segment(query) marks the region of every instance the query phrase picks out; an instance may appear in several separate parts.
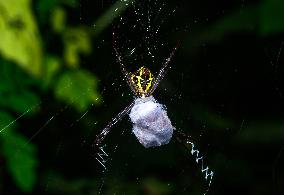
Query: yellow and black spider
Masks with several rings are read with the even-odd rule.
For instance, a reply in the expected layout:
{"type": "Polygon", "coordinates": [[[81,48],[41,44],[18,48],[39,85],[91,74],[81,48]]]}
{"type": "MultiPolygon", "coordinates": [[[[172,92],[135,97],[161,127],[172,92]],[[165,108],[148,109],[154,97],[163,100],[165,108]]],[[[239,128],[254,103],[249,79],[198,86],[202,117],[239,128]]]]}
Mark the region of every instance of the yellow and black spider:
{"type": "Polygon", "coordinates": [[[169,64],[177,49],[179,44],[176,45],[170,55],[165,61],[156,78],[153,75],[149,69],[143,66],[133,73],[129,73],[126,69],[121,56],[117,48],[115,39],[115,35],[113,32],[113,45],[116,56],[120,65],[121,70],[131,90],[137,98],[129,105],[112,119],[102,131],[96,136],[95,144],[100,150],[96,159],[106,169],[104,164],[106,161],[104,157],[108,156],[103,149],[102,142],[115,124],[119,121],[127,114],[129,114],[133,127],[132,131],[143,146],[147,148],[152,147],[157,147],[169,143],[172,137],[174,130],[175,132],[175,136],[178,142],[182,144],[188,149],[195,158],[196,163],[201,166],[201,171],[204,175],[205,179],[209,181],[206,193],[209,189],[214,173],[213,171],[209,170],[208,166],[205,166],[203,162],[203,157],[192,141],[183,133],[179,131],[175,131],[175,127],[173,127],[165,109],[165,107],[157,102],[152,95],[155,90],[165,75],[166,72],[169,67],[169,64]]]}
{"type": "Polygon", "coordinates": [[[154,147],[166,144],[170,141],[172,135],[175,128],[173,127],[165,109],[165,107],[157,102],[152,95],[155,90],[163,78],[165,74],[167,69],[169,68],[169,64],[177,49],[178,45],[174,48],[170,55],[165,61],[156,78],[153,75],[149,69],[143,66],[133,73],[129,73],[126,69],[121,56],[116,46],[115,35],[113,32],[113,45],[115,52],[117,58],[121,68],[121,70],[130,88],[136,97],[136,99],[128,106],[109,122],[108,124],[101,132],[97,137],[95,143],[98,146],[100,146],[102,142],[113,126],[124,117],[128,112],[133,125],[133,132],[141,144],[145,147],[154,147]]]}

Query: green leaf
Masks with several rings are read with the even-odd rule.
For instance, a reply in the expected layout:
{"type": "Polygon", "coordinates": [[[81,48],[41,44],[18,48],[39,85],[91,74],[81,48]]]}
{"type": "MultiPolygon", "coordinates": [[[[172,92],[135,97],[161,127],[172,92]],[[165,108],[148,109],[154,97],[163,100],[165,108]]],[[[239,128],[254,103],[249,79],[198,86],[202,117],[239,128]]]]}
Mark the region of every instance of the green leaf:
{"type": "MultiPolygon", "coordinates": [[[[38,163],[36,157],[36,150],[35,146],[31,144],[28,140],[19,134],[13,131],[13,127],[9,125],[6,130],[0,133],[1,145],[2,152],[5,158],[6,163],[7,167],[13,178],[18,187],[24,192],[28,192],[32,191],[36,181],[36,168],[38,163]]],[[[11,121],[15,120],[5,112],[0,112],[0,125],[1,129],[5,127],[11,121]]]]}
{"type": "Polygon", "coordinates": [[[98,91],[98,82],[95,76],[88,72],[83,70],[79,70],[75,71],[70,71],[63,74],[58,81],[58,82],[55,88],[55,93],[56,97],[75,107],[78,111],[82,111],[86,110],[89,106],[93,104],[97,104],[101,103],[101,96],[98,91]]]}
{"type": "Polygon", "coordinates": [[[17,126],[14,126],[17,124],[13,122],[14,120],[8,113],[1,111],[0,111],[0,135],[2,136],[3,134],[6,130],[6,128],[8,132],[8,129],[13,129],[17,126]]]}
{"type": "Polygon", "coordinates": [[[44,79],[42,79],[43,83],[43,85],[46,89],[52,83],[56,75],[60,69],[62,61],[61,63],[61,61],[58,57],[47,55],[45,59],[44,65],[45,65],[44,79]]]}
{"type": "Polygon", "coordinates": [[[91,51],[91,39],[90,35],[86,29],[82,27],[77,27],[79,28],[70,28],[65,31],[64,36],[64,59],[67,65],[70,67],[75,68],[73,67],[78,67],[80,63],[80,54],[89,54],[91,51]]]}
{"type": "Polygon", "coordinates": [[[31,87],[35,87],[38,81],[29,75],[20,68],[13,63],[9,61],[0,58],[0,91],[1,95],[0,96],[0,106],[4,108],[12,109],[14,111],[18,113],[23,113],[29,108],[35,105],[39,102],[39,98],[35,93],[30,90],[31,87]]]}
{"type": "Polygon", "coordinates": [[[260,7],[260,25],[261,23],[260,30],[261,34],[265,35],[278,33],[280,32],[284,32],[284,1],[282,0],[263,0],[263,2],[260,7]]]}
{"type": "Polygon", "coordinates": [[[48,19],[50,16],[50,10],[53,10],[56,6],[65,5],[73,7],[76,7],[78,4],[78,0],[37,0],[37,2],[36,6],[38,15],[39,15],[40,23],[44,23],[49,20],[48,19]]]}
{"type": "Polygon", "coordinates": [[[39,16],[40,22],[41,23],[46,23],[44,22],[48,21],[49,16],[50,12],[50,10],[54,10],[52,9],[57,6],[60,2],[59,0],[38,0],[36,6],[37,8],[37,12],[39,16]]]}
{"type": "Polygon", "coordinates": [[[15,62],[26,71],[35,76],[40,76],[42,69],[42,54],[41,41],[39,33],[36,22],[31,10],[31,4],[30,0],[10,0],[8,1],[0,1],[0,53],[7,59],[11,60],[15,62]]]}
{"type": "Polygon", "coordinates": [[[51,25],[53,29],[54,32],[59,33],[63,32],[66,27],[66,14],[64,9],[60,7],[55,7],[57,8],[54,8],[52,13],[51,20],[51,25]]]}
{"type": "MultiPolygon", "coordinates": [[[[32,107],[38,104],[39,100],[38,96],[34,93],[30,91],[23,91],[22,89],[21,93],[16,94],[12,94],[8,97],[4,103],[7,106],[9,106],[9,108],[18,113],[22,113],[26,111],[27,109],[32,107]]],[[[0,106],[2,103],[1,101],[0,106]]]]}
{"type": "Polygon", "coordinates": [[[72,7],[77,7],[79,3],[79,0],[61,0],[63,4],[68,5],[72,7]]]}

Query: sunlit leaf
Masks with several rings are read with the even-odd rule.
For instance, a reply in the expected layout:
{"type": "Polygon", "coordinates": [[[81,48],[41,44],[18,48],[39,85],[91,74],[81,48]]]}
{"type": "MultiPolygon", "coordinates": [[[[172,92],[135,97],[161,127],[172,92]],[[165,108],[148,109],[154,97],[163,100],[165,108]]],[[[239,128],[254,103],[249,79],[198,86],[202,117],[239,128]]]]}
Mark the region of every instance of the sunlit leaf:
{"type": "Polygon", "coordinates": [[[64,47],[65,45],[64,52],[64,58],[67,65],[71,67],[78,67],[80,63],[80,54],[89,54],[91,51],[91,39],[89,34],[86,29],[78,27],[79,28],[71,28],[67,30],[64,34],[64,47]]]}
{"type": "Polygon", "coordinates": [[[63,32],[63,30],[64,30],[66,26],[65,27],[66,23],[66,14],[64,9],[60,7],[56,7],[53,11],[52,13],[51,20],[51,25],[53,29],[53,31],[59,33],[63,32]]]}
{"type": "MultiPolygon", "coordinates": [[[[2,152],[5,158],[6,164],[8,169],[17,185],[22,191],[27,192],[32,191],[36,181],[36,168],[38,163],[36,157],[36,148],[25,138],[19,134],[13,131],[13,127],[12,125],[8,127],[4,131],[0,133],[1,147],[2,152]]],[[[0,112],[0,125],[1,129],[6,126],[9,122],[15,120],[5,112],[0,112]]]]}
{"type": "Polygon", "coordinates": [[[101,101],[101,97],[98,91],[98,82],[95,76],[94,76],[90,73],[86,71],[81,70],[79,71],[72,71],[64,73],[60,78],[55,88],[55,94],[58,98],[75,107],[77,110],[82,111],[86,110],[91,104],[99,104],[101,101]]]}
{"type": "Polygon", "coordinates": [[[0,53],[6,58],[12,60],[24,69],[30,73],[36,76],[41,75],[42,65],[42,54],[41,41],[38,30],[36,22],[31,10],[31,0],[12,0],[6,1],[2,0],[0,3],[0,53]]]}

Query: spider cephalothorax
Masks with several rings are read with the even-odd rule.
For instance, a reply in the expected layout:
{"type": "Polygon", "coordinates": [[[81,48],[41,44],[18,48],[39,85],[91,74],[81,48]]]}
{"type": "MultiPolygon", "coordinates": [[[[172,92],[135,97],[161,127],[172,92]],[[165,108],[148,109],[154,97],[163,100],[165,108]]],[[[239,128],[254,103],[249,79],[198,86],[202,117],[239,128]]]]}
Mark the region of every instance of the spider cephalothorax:
{"type": "Polygon", "coordinates": [[[143,66],[135,72],[131,74],[131,84],[132,84],[135,91],[138,96],[143,97],[147,97],[149,94],[149,92],[153,85],[153,78],[152,74],[149,69],[143,66]]]}

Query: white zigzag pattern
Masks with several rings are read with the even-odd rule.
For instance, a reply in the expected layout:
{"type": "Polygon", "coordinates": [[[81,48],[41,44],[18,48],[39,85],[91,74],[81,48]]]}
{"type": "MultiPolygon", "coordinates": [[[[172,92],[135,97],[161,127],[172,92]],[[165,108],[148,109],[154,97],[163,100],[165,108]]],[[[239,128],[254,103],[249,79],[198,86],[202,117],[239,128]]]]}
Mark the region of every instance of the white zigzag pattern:
{"type": "Polygon", "coordinates": [[[211,184],[214,173],[213,171],[209,170],[209,168],[207,165],[205,169],[204,167],[206,166],[204,166],[203,157],[200,153],[199,150],[195,149],[195,146],[193,142],[188,141],[185,143],[190,144],[191,144],[192,147],[191,152],[192,156],[196,157],[195,158],[195,160],[197,164],[201,164],[201,172],[204,173],[205,173],[204,176],[206,180],[209,180],[208,186],[208,190],[203,194],[205,195],[208,191],[211,184]]]}
{"type": "Polygon", "coordinates": [[[97,153],[97,155],[96,160],[101,164],[105,171],[106,169],[107,171],[106,165],[105,165],[108,159],[106,158],[108,158],[108,154],[104,151],[104,146],[102,146],[98,148],[101,150],[97,153]]]}

